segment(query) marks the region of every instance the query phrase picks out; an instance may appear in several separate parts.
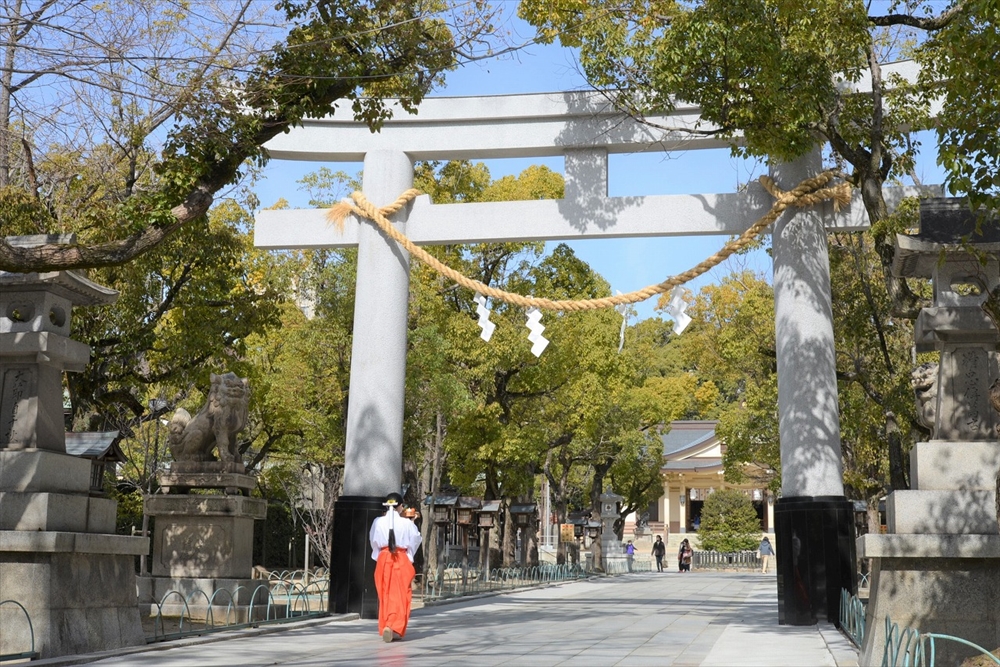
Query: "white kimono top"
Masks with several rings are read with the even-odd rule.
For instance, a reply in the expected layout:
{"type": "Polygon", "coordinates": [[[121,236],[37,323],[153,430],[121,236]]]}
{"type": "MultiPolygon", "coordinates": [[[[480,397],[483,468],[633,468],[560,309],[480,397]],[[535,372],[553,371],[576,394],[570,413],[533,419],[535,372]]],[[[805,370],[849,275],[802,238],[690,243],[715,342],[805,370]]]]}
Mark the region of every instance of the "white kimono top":
{"type": "Polygon", "coordinates": [[[415,553],[422,541],[421,535],[415,524],[410,520],[399,515],[394,508],[390,508],[386,514],[375,519],[370,530],[369,538],[372,549],[372,559],[377,561],[380,550],[389,546],[389,531],[391,526],[394,531],[396,545],[397,549],[405,549],[409,560],[413,562],[415,553]]]}

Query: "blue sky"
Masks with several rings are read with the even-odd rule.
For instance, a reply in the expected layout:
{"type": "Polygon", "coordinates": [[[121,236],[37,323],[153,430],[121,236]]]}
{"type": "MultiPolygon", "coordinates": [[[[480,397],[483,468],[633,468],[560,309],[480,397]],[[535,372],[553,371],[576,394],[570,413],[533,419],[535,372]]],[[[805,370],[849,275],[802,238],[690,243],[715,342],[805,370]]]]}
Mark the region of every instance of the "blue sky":
{"type": "MultiPolygon", "coordinates": [[[[735,159],[725,150],[665,154],[651,153],[611,156],[609,166],[609,195],[614,196],[730,192],[766,172],[762,166],[735,159]]],[[[659,282],[696,264],[718,250],[726,241],[725,237],[667,238],[594,240],[570,243],[576,253],[609,281],[613,290],[628,292],[659,282]]],[[[555,45],[535,45],[522,50],[517,56],[477,62],[448,74],[446,88],[435,92],[433,96],[492,95],[587,89],[572,51],[555,45]]],[[[255,189],[263,206],[269,206],[282,196],[294,207],[307,207],[307,196],[296,183],[302,176],[323,166],[353,174],[361,169],[360,163],[312,163],[272,160],[255,189]]],[[[704,284],[716,282],[735,268],[745,267],[770,275],[770,261],[762,251],[750,256],[732,259],[686,286],[696,291],[704,284]]],[[[531,164],[544,164],[556,171],[563,172],[562,158],[542,159],[485,160],[493,178],[518,173],[531,164]]],[[[635,306],[639,319],[656,315],[654,298],[635,306]]],[[[930,173],[923,175],[927,184],[941,181],[931,158],[921,166],[930,173]]],[[[524,23],[512,22],[516,40],[530,34],[524,23]]]]}

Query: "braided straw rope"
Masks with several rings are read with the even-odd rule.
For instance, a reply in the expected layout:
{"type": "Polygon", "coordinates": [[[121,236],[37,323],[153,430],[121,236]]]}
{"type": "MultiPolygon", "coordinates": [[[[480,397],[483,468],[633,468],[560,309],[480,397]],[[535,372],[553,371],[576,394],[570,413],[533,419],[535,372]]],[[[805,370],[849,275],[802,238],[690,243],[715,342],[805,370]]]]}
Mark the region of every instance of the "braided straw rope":
{"type": "Polygon", "coordinates": [[[329,221],[342,230],[345,217],[352,213],[361,218],[372,220],[382,232],[401,245],[414,257],[457,284],[491,298],[522,307],[558,311],[582,311],[641,302],[655,295],[663,294],[707,272],[749,244],[784,212],[790,206],[806,207],[828,200],[833,200],[835,210],[850,202],[851,186],[846,181],[830,187],[826,187],[836,176],[835,172],[827,171],[805,180],[791,190],[783,193],[767,175],[760,177],[759,182],[776,200],[770,211],[739,236],[728,243],[716,253],[689,270],[671,277],[664,281],[629,293],[595,299],[571,300],[552,300],[544,298],[528,297],[491,287],[477,280],[472,279],[439,261],[395,228],[388,219],[422,192],[412,188],[402,193],[397,200],[386,206],[377,209],[361,192],[356,191],[351,194],[352,202],[341,202],[331,208],[327,215],[329,221]]]}

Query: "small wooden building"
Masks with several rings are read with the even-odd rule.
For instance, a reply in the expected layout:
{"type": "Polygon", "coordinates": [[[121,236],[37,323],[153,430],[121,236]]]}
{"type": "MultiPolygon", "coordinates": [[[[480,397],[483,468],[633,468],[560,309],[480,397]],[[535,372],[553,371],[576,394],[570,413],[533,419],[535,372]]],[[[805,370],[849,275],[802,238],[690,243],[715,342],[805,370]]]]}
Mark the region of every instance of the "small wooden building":
{"type": "Polygon", "coordinates": [[[92,461],[91,474],[90,493],[95,496],[104,495],[104,481],[109,474],[112,479],[115,479],[117,464],[128,461],[117,444],[119,431],[108,432],[87,432],[81,433],[67,432],[65,438],[67,454],[89,459],[92,461]]]}

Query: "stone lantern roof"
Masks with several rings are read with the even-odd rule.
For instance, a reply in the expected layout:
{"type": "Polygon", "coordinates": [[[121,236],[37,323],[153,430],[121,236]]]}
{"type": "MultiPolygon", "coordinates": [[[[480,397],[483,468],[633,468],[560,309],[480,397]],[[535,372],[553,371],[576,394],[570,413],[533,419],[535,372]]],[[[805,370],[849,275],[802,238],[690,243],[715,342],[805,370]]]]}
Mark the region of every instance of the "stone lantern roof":
{"type": "Polygon", "coordinates": [[[17,273],[0,271],[0,285],[7,294],[31,292],[48,292],[64,298],[76,306],[104,305],[113,303],[118,297],[117,291],[93,282],[81,275],[71,271],[61,271],[37,273],[17,273]]]}
{"type": "Polygon", "coordinates": [[[967,201],[961,198],[935,198],[922,201],[920,211],[920,230],[914,235],[896,235],[892,272],[897,277],[930,278],[933,284],[933,304],[922,309],[916,319],[914,333],[917,353],[937,350],[941,344],[995,344],[1000,342],[1000,334],[983,309],[987,296],[1000,285],[1000,269],[997,264],[1000,253],[1000,219],[986,218],[969,209],[967,201]]]}
{"type": "Polygon", "coordinates": [[[996,255],[1000,250],[1000,221],[994,216],[980,220],[980,215],[969,209],[967,200],[963,198],[931,198],[920,201],[920,226],[918,231],[912,235],[896,234],[896,248],[892,265],[892,275],[899,277],[933,278],[943,264],[942,257],[949,264],[978,262],[984,254],[996,255]]]}

